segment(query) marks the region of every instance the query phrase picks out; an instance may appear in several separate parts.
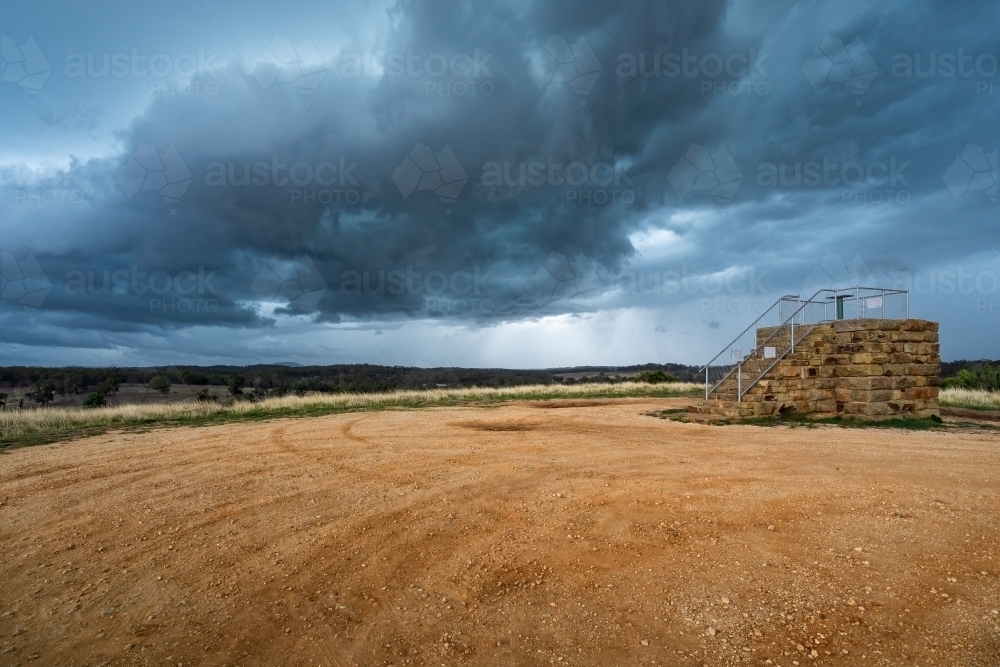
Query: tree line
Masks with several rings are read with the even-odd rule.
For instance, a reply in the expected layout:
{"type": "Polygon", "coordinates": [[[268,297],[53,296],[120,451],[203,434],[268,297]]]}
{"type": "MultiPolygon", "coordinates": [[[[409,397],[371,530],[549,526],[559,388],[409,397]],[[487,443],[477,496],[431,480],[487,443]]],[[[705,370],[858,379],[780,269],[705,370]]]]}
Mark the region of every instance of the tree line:
{"type": "Polygon", "coordinates": [[[361,364],[315,366],[260,365],[250,366],[179,366],[140,368],[22,367],[0,367],[0,401],[5,400],[5,390],[21,390],[29,400],[40,405],[51,403],[58,396],[86,395],[84,406],[93,407],[104,405],[124,384],[141,385],[168,395],[173,384],[191,385],[205,387],[196,396],[202,400],[219,400],[212,387],[225,387],[227,393],[237,400],[248,400],[291,393],[302,395],[308,392],[339,393],[364,393],[444,387],[509,387],[541,384],[587,382],[622,382],[615,374],[640,372],[644,381],[658,382],[697,379],[697,368],[676,364],[649,364],[625,367],[584,367],[540,370],[444,368],[423,368],[361,364]],[[589,373],[585,380],[574,380],[563,375],[589,373]]]}
{"type": "MultiPolygon", "coordinates": [[[[618,373],[639,373],[638,380],[650,382],[703,381],[698,367],[679,364],[651,364],[617,367],[581,367],[528,370],[511,369],[425,368],[363,364],[343,364],[322,366],[267,365],[239,366],[179,366],[138,368],[30,367],[18,366],[0,367],[0,409],[9,404],[8,393],[12,390],[22,394],[30,402],[40,405],[51,403],[58,396],[85,395],[84,405],[92,407],[106,404],[124,384],[141,385],[168,395],[175,384],[200,386],[204,389],[196,395],[202,400],[218,400],[219,396],[212,388],[225,388],[224,392],[237,400],[249,400],[292,393],[302,395],[308,392],[339,393],[365,393],[443,387],[510,387],[534,384],[593,382],[613,383],[624,381],[618,373]],[[582,374],[588,376],[577,380],[569,376],[582,374]]],[[[1000,361],[961,361],[942,363],[943,386],[1000,391],[1000,361]]]]}
{"type": "Polygon", "coordinates": [[[992,362],[983,360],[974,362],[964,361],[942,364],[943,372],[949,372],[942,385],[946,388],[956,388],[986,390],[995,392],[1000,391],[1000,361],[992,362]]]}

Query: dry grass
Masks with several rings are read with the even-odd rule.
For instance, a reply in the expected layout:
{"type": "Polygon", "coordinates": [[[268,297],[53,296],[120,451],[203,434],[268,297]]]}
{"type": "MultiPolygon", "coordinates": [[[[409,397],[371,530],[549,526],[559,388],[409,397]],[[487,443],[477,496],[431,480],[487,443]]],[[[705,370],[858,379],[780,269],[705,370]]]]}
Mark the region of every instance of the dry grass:
{"type": "Polygon", "coordinates": [[[982,390],[975,390],[955,388],[941,390],[939,399],[942,406],[951,407],[959,407],[975,409],[981,409],[1000,410],[1000,392],[993,392],[982,390]]]}
{"type": "Polygon", "coordinates": [[[228,404],[195,401],[167,404],[130,404],[88,409],[72,407],[6,411],[0,413],[0,445],[25,444],[54,440],[81,432],[158,423],[170,424],[214,422],[228,420],[311,415],[377,409],[427,407],[441,405],[533,399],[621,397],[655,397],[693,394],[702,390],[702,385],[693,383],[675,383],[654,385],[630,382],[621,384],[534,385],[505,388],[472,388],[412,390],[365,394],[317,394],[271,398],[258,402],[235,402],[228,404]]]}

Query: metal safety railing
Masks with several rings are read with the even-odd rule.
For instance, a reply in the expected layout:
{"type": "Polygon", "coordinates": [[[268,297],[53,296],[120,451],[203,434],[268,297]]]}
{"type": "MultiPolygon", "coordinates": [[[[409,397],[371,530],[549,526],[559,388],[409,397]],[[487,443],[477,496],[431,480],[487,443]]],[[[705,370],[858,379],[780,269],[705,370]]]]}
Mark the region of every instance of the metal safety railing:
{"type": "Polygon", "coordinates": [[[705,399],[717,390],[720,395],[732,394],[737,401],[772,368],[820,323],[837,320],[854,319],[905,319],[909,317],[908,291],[856,286],[848,289],[822,289],[804,301],[797,295],[784,295],[701,369],[705,374],[705,399]]]}
{"type": "Polygon", "coordinates": [[[710,393],[736,371],[740,363],[757,346],[757,329],[780,326],[797,308],[800,302],[798,295],[785,295],[772,305],[701,369],[705,374],[706,389],[705,394],[707,400],[710,393]]]}

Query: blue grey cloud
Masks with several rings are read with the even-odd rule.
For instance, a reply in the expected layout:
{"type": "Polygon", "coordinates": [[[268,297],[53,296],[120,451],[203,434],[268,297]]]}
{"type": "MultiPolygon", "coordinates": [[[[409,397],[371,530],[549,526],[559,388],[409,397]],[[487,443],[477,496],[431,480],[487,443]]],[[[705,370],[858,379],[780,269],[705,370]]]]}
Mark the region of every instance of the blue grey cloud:
{"type": "MultiPolygon", "coordinates": [[[[351,359],[477,363],[487,358],[443,341],[461,329],[472,339],[569,321],[581,342],[635,317],[650,324],[642,336],[670,338],[662,360],[689,361],[738,330],[770,299],[807,289],[819,266],[865,264],[864,278],[913,290],[913,314],[956,322],[941,329],[945,356],[997,356],[996,337],[980,335],[1000,323],[1000,211],[996,204],[1000,37],[981,26],[996,23],[997,3],[898,2],[874,8],[864,3],[646,2],[608,3],[349,3],[342,8],[180,5],[167,16],[151,6],[123,15],[43,2],[16,8],[3,24],[5,76],[0,111],[7,131],[0,141],[0,249],[19,266],[33,257],[52,286],[42,302],[28,306],[13,297],[0,299],[0,361],[64,362],[77,348],[85,359],[257,361],[289,357],[277,341],[335,339],[337,345],[296,351],[305,362],[351,359]],[[357,342],[352,332],[386,330],[379,347],[357,342]],[[420,338],[384,341],[407,325],[419,324],[420,338]]],[[[637,362],[621,350],[599,351],[579,342],[579,363],[637,362]]],[[[522,366],[524,357],[511,350],[500,363],[522,366]]]]}

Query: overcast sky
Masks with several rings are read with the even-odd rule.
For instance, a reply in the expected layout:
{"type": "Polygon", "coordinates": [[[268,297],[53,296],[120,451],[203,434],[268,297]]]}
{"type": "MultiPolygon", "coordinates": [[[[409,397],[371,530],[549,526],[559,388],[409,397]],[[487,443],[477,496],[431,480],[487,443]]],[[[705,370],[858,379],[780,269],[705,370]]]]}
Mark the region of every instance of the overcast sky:
{"type": "Polygon", "coordinates": [[[999,2],[730,1],[684,2],[262,2],[79,3],[5,2],[1,20],[3,72],[0,87],[0,235],[3,281],[0,303],[0,364],[82,365],[239,364],[278,362],[533,367],[706,361],[781,295],[859,284],[910,289],[910,315],[941,321],[942,358],[1000,358],[1000,210],[997,203],[997,146],[1000,141],[999,2]]]}

